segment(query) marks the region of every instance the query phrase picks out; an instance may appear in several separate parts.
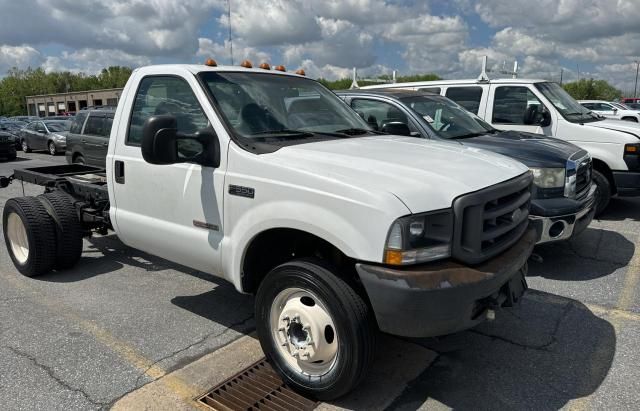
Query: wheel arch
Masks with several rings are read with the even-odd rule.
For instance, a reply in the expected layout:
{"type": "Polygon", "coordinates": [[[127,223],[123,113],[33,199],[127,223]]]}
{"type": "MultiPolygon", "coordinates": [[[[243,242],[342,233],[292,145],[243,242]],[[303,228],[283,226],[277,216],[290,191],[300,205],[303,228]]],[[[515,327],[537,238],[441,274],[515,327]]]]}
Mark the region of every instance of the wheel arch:
{"type": "Polygon", "coordinates": [[[612,189],[612,194],[615,194],[617,191],[613,174],[609,166],[604,161],[597,158],[592,159],[594,169],[602,173],[606,177],[610,184],[612,189]]]}

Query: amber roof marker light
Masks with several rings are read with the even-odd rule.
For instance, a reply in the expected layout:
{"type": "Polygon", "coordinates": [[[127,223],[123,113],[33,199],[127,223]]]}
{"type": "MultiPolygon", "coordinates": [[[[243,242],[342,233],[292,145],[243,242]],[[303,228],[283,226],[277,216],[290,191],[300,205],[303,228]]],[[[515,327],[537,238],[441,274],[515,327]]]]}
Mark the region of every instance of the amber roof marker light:
{"type": "Polygon", "coordinates": [[[253,67],[252,63],[248,60],[244,60],[243,62],[242,60],[241,66],[245,68],[251,68],[253,67]]]}
{"type": "Polygon", "coordinates": [[[267,70],[270,70],[271,68],[269,64],[265,62],[264,62],[259,65],[259,68],[267,70]]]}
{"type": "Polygon", "coordinates": [[[204,64],[207,66],[212,67],[217,67],[217,62],[214,60],[210,58],[206,60],[204,64]]]}
{"type": "Polygon", "coordinates": [[[285,66],[281,65],[279,65],[274,67],[274,70],[285,72],[286,70],[285,66]]]}
{"type": "Polygon", "coordinates": [[[306,74],[304,70],[305,69],[299,69],[295,71],[295,74],[297,74],[301,76],[306,76],[306,74]]]}

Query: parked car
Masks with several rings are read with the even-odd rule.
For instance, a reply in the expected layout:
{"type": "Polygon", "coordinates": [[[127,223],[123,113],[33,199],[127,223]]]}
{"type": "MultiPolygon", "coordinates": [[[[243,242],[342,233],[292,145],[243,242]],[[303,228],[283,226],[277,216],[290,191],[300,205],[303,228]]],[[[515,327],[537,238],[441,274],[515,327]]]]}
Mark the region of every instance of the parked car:
{"type": "Polygon", "coordinates": [[[330,90],[307,77],[273,70],[218,66],[210,65],[165,65],[137,68],[127,81],[114,120],[105,169],[76,164],[14,170],[14,179],[50,186],[43,196],[10,198],[3,207],[5,245],[16,269],[28,277],[75,265],[81,256],[83,235],[113,229],[127,245],[230,281],[241,292],[255,295],[255,321],[260,344],[271,365],[290,387],[319,399],[333,399],[349,392],[364,379],[373,361],[378,330],[407,337],[443,335],[469,328],[495,315],[495,308],[514,306],[526,290],[526,264],[536,239],[528,220],[532,174],[526,166],[510,158],[490,152],[432,140],[378,134],[330,90]]]}
{"type": "Polygon", "coordinates": [[[14,136],[16,150],[21,150],[22,148],[20,138],[20,130],[28,124],[28,123],[20,121],[6,119],[0,122],[0,126],[5,132],[10,134],[14,136]]]}
{"type": "Polygon", "coordinates": [[[579,100],[578,102],[584,107],[598,114],[608,118],[636,122],[640,122],[640,111],[627,109],[615,103],[599,100],[579,100]]]}
{"type": "Polygon", "coordinates": [[[620,101],[625,104],[634,103],[640,103],[640,98],[633,97],[635,98],[621,98],[621,100],[620,101]]]}
{"type": "Polygon", "coordinates": [[[524,163],[532,170],[534,177],[530,218],[538,233],[538,243],[566,240],[577,235],[587,227],[593,218],[596,186],[592,184],[592,166],[589,154],[584,150],[568,142],[532,133],[513,131],[499,131],[448,98],[430,93],[410,90],[385,89],[379,90],[355,90],[336,92],[375,129],[385,131],[391,126],[394,133],[438,140],[445,140],[506,155],[524,163]]]}
{"type": "Polygon", "coordinates": [[[71,121],[49,120],[39,121],[41,120],[30,123],[20,130],[20,140],[23,151],[27,153],[33,150],[47,150],[51,155],[55,155],[59,152],[66,150],[66,135],[71,125],[71,121]]]}
{"type": "Polygon", "coordinates": [[[543,134],[570,142],[586,150],[591,154],[594,169],[593,178],[600,192],[596,206],[596,216],[605,210],[611,196],[640,196],[640,123],[605,119],[582,106],[575,100],[558,84],[544,80],[522,79],[487,79],[486,73],[475,80],[445,80],[389,84],[363,87],[362,89],[403,88],[430,92],[446,96],[472,112],[497,129],[524,131],[543,134]]]}
{"type": "Polygon", "coordinates": [[[113,119],[115,113],[113,109],[94,109],[78,112],[74,119],[70,130],[67,136],[66,159],[69,164],[74,163],[92,165],[105,168],[106,164],[106,157],[113,119]]]}
{"type": "Polygon", "coordinates": [[[630,103],[625,103],[625,106],[629,107],[629,109],[636,110],[640,111],[640,102],[628,102],[630,103]]]}
{"type": "Polygon", "coordinates": [[[15,143],[15,136],[7,131],[0,122],[0,159],[11,160],[15,160],[17,156],[16,152],[15,143]]]}

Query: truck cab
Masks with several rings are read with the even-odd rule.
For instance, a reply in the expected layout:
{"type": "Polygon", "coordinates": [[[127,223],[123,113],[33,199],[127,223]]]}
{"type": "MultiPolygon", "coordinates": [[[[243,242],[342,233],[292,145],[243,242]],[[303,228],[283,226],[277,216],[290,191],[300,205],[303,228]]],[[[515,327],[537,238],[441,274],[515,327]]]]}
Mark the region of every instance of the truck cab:
{"type": "Polygon", "coordinates": [[[521,131],[542,134],[570,142],[588,151],[593,159],[594,177],[597,188],[596,216],[603,212],[608,204],[611,196],[640,196],[640,126],[636,123],[605,119],[582,106],[556,83],[543,80],[527,79],[489,79],[482,76],[476,80],[448,80],[377,85],[364,87],[361,89],[392,88],[404,88],[440,94],[453,100],[497,129],[521,131]]]}
{"type": "Polygon", "coordinates": [[[504,156],[451,143],[376,133],[346,104],[317,81],[264,64],[254,69],[248,61],[240,67],[226,67],[209,60],[206,65],[167,65],[136,68],[125,87],[113,118],[105,170],[80,164],[16,170],[10,178],[0,178],[0,187],[16,179],[46,186],[46,193],[37,197],[19,197],[8,200],[3,209],[3,228],[9,254],[19,272],[31,276],[74,265],[82,249],[82,234],[112,230],[127,245],[230,281],[240,293],[255,294],[255,319],[261,346],[274,368],[292,388],[320,399],[332,399],[351,391],[364,377],[373,359],[377,331],[410,337],[443,335],[465,329],[494,317],[496,309],[515,305],[526,290],[526,264],[537,238],[528,220],[533,175],[525,165],[504,156]]]}

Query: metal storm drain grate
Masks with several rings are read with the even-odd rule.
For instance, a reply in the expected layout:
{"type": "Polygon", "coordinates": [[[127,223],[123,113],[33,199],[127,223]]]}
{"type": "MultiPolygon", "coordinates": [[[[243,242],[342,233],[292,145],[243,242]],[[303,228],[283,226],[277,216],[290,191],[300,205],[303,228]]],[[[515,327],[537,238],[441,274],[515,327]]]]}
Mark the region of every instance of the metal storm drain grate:
{"type": "Polygon", "coordinates": [[[282,380],[273,370],[264,358],[216,387],[198,400],[200,402],[217,411],[242,410],[273,410],[277,411],[300,410],[313,410],[319,404],[296,393],[286,386],[282,380]]]}

